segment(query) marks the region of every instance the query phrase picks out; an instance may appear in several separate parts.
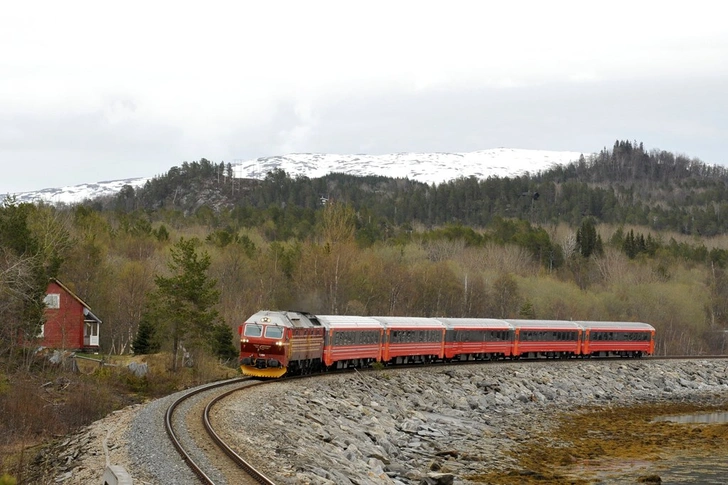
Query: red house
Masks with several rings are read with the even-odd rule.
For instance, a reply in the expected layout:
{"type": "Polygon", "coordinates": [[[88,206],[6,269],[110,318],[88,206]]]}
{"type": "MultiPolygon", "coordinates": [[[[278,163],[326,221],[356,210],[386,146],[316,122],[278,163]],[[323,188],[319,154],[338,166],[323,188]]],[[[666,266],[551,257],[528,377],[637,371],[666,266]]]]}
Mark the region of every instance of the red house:
{"type": "Polygon", "coordinates": [[[47,289],[47,294],[45,298],[46,308],[45,314],[46,318],[45,324],[41,328],[40,338],[42,346],[52,348],[96,351],[99,347],[99,327],[101,320],[93,314],[89,306],[58,280],[52,278],[47,289]]]}

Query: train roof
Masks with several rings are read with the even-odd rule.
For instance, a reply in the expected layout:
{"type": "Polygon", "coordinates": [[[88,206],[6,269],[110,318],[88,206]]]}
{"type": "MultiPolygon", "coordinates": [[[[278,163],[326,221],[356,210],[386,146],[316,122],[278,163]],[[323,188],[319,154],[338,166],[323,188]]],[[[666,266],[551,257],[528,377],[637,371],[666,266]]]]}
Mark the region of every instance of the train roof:
{"type": "Polygon", "coordinates": [[[310,319],[308,314],[302,312],[286,311],[274,311],[264,310],[256,313],[247,319],[244,323],[251,323],[281,326],[291,328],[312,328],[321,326],[310,319]]]}
{"type": "Polygon", "coordinates": [[[444,324],[438,320],[433,318],[419,317],[384,316],[377,316],[375,317],[371,317],[382,323],[381,324],[386,328],[413,328],[444,329],[444,324]]]}
{"type": "Polygon", "coordinates": [[[628,322],[606,321],[577,321],[583,328],[592,330],[595,329],[618,330],[636,330],[651,331],[655,330],[653,326],[649,324],[641,322],[628,322]]]}
{"type": "Polygon", "coordinates": [[[456,328],[487,329],[513,330],[513,325],[505,320],[485,318],[438,318],[439,321],[443,322],[448,330],[456,328]]]}
{"type": "Polygon", "coordinates": [[[368,328],[374,328],[381,329],[382,325],[379,321],[371,317],[337,315],[336,315],[318,315],[317,318],[326,329],[334,328],[332,329],[357,328],[361,329],[368,328]]]}
{"type": "Polygon", "coordinates": [[[575,322],[562,320],[530,320],[508,319],[506,321],[518,329],[534,329],[557,330],[578,330],[582,328],[575,322]]]}

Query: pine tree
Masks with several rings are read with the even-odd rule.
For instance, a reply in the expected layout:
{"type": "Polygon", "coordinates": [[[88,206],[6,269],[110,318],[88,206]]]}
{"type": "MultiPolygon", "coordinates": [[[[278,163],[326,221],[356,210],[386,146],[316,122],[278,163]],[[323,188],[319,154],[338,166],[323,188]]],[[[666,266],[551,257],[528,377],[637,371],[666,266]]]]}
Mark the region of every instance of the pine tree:
{"type": "Polygon", "coordinates": [[[599,254],[603,252],[603,244],[601,238],[601,236],[597,235],[596,229],[592,218],[586,218],[582,223],[581,227],[577,230],[576,239],[577,248],[582,256],[586,258],[590,257],[593,254],[599,254]]]}
{"type": "Polygon", "coordinates": [[[219,321],[218,312],[214,307],[219,301],[219,292],[216,288],[216,280],[208,278],[207,271],[210,265],[210,256],[204,252],[199,256],[196,250],[199,242],[196,238],[187,240],[182,238],[170,249],[170,259],[168,266],[171,276],[155,276],[156,291],[150,296],[148,314],[157,331],[171,339],[173,356],[173,370],[177,371],[177,357],[180,346],[184,343],[190,346],[209,346],[215,325],[219,321]]]}
{"type": "Polygon", "coordinates": [[[150,354],[159,351],[160,346],[158,341],[156,338],[156,327],[147,319],[143,319],[139,325],[137,333],[132,343],[132,348],[135,354],[139,355],[146,354],[150,354]]]}
{"type": "Polygon", "coordinates": [[[233,333],[231,328],[227,325],[223,323],[214,325],[211,336],[210,343],[213,353],[221,359],[232,359],[238,356],[238,351],[233,344],[233,333]]]}

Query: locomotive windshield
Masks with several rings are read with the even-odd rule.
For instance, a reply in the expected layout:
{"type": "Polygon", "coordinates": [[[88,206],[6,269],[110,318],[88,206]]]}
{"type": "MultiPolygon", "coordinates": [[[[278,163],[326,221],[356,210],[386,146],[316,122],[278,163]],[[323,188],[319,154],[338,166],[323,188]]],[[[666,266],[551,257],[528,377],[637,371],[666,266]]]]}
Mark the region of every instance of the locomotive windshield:
{"type": "Polygon", "coordinates": [[[265,336],[266,338],[277,339],[282,338],[283,334],[283,330],[281,327],[273,326],[267,326],[265,332],[265,336]]]}
{"type": "Polygon", "coordinates": [[[262,334],[263,326],[251,323],[245,324],[244,336],[251,337],[260,337],[262,334]]]}

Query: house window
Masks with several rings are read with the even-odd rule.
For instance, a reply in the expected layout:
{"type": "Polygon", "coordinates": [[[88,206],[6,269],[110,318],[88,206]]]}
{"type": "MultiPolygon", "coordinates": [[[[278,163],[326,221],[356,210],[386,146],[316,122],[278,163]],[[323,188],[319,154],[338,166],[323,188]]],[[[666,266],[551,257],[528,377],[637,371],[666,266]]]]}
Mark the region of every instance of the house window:
{"type": "Polygon", "coordinates": [[[45,298],[44,297],[44,302],[49,309],[59,309],[60,307],[60,294],[47,294],[45,298]]]}
{"type": "Polygon", "coordinates": [[[44,330],[45,324],[43,324],[40,326],[40,330],[38,335],[36,336],[39,338],[43,338],[44,336],[44,330]]]}

